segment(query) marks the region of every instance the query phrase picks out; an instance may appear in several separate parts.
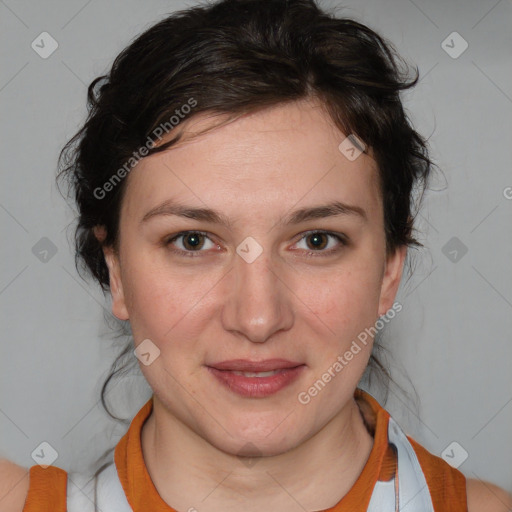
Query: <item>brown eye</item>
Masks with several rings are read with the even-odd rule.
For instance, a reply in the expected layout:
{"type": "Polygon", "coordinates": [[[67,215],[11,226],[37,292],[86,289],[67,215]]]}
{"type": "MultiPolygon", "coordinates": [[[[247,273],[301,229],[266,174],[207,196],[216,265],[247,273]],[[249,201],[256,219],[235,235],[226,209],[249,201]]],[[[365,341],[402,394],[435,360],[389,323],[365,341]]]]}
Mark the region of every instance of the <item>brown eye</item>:
{"type": "Polygon", "coordinates": [[[300,244],[304,239],[306,242],[306,248],[302,247],[306,252],[308,256],[327,256],[337,252],[344,248],[348,243],[346,236],[342,234],[337,234],[329,232],[319,231],[310,231],[303,236],[299,242],[300,244]],[[332,238],[339,243],[337,245],[331,243],[332,238]]]}
{"type": "Polygon", "coordinates": [[[204,244],[204,235],[200,233],[194,232],[190,232],[190,233],[183,235],[183,245],[187,251],[188,250],[201,249],[204,244]]]}
{"type": "Polygon", "coordinates": [[[311,241],[311,244],[308,244],[311,248],[316,249],[324,249],[328,242],[328,236],[324,233],[313,233],[315,234],[308,235],[305,237],[311,241]]]}
{"type": "Polygon", "coordinates": [[[207,249],[214,248],[216,245],[210,239],[205,232],[187,231],[186,232],[182,232],[165,241],[165,245],[169,246],[170,250],[180,255],[191,256],[199,255],[207,251],[202,249],[207,249]]]}

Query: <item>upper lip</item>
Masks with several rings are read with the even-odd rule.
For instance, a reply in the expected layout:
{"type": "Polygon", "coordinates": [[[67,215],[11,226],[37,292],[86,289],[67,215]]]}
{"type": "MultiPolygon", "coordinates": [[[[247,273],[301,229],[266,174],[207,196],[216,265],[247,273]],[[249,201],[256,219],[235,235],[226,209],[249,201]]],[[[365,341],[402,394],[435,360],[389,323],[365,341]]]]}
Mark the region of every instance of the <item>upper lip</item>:
{"type": "Polygon", "coordinates": [[[253,372],[261,372],[298,367],[303,365],[303,363],[296,362],[283,359],[272,359],[260,361],[256,361],[238,359],[234,360],[223,361],[209,365],[207,365],[219,370],[244,371],[253,372]]]}

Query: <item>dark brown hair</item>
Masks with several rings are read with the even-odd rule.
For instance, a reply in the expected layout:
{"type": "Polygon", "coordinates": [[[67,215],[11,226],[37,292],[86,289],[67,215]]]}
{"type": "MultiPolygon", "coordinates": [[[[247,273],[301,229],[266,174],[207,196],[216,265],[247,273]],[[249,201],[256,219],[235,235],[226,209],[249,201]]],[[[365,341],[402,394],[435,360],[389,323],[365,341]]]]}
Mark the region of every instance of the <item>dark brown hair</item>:
{"type": "MultiPolygon", "coordinates": [[[[140,150],[162,125],[170,126],[172,116],[188,117],[207,112],[226,114],[234,117],[286,102],[317,97],[342,133],[356,135],[372,152],[378,167],[383,204],[387,251],[391,251],[402,245],[421,246],[413,235],[413,224],[432,166],[425,141],[412,127],[402,105],[400,92],[415,85],[418,79],[417,69],[411,78],[409,69],[390,44],[368,27],[351,19],[339,18],[325,12],[312,0],[223,0],[218,2],[173,13],[144,32],[119,54],[108,73],[95,79],[88,88],[88,117],[82,128],[64,147],[60,156],[60,178],[66,179],[78,209],[78,223],[75,234],[77,269],[89,271],[106,291],[110,285],[101,244],[92,232],[95,225],[105,226],[107,235],[102,244],[115,245],[118,239],[120,207],[126,182],[127,164],[140,150]],[[182,108],[193,103],[194,109],[182,108]]],[[[111,416],[104,400],[105,389],[111,378],[122,370],[115,365],[131,351],[128,345],[116,362],[102,390],[102,403],[111,416]]],[[[380,348],[377,343],[368,365],[390,378],[389,372],[374,354],[380,348]]],[[[179,140],[178,136],[164,144],[150,146],[146,154],[163,151],[179,140]]]]}

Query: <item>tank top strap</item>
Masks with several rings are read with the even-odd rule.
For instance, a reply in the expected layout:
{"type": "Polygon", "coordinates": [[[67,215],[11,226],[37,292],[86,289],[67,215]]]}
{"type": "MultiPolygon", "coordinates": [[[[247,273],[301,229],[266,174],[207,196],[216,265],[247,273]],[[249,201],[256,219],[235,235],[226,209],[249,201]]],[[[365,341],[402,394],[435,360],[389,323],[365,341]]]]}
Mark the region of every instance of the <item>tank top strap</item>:
{"type": "Polygon", "coordinates": [[[61,468],[50,466],[44,468],[39,465],[34,465],[29,468],[29,490],[24,505],[23,512],[66,512],[66,492],[67,472],[61,468]]]}
{"type": "Polygon", "coordinates": [[[388,512],[392,511],[399,512],[411,511],[424,512],[434,512],[432,500],[426,479],[413,447],[405,434],[393,418],[389,416],[388,423],[388,442],[396,449],[397,461],[395,475],[388,481],[377,481],[373,490],[367,512],[388,512]]]}

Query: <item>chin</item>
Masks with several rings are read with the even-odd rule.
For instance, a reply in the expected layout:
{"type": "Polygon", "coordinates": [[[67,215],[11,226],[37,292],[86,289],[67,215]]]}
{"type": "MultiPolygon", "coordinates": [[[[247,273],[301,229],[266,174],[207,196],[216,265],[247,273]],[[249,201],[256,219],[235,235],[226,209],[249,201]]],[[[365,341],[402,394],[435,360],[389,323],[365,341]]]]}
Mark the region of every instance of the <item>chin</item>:
{"type": "Polygon", "coordinates": [[[288,446],[287,444],[275,442],[268,442],[268,440],[264,443],[258,440],[251,441],[251,440],[246,439],[239,442],[241,444],[231,443],[224,449],[221,447],[218,448],[232,455],[242,458],[252,458],[277,456],[285,453],[295,447],[293,443],[288,446]]]}
{"type": "Polygon", "coordinates": [[[222,437],[213,436],[215,437],[208,436],[207,440],[217,448],[231,455],[242,457],[263,457],[274,456],[282,454],[292,449],[301,443],[301,439],[294,437],[299,433],[293,432],[293,437],[290,436],[290,431],[284,432],[278,428],[282,423],[282,417],[278,420],[264,427],[266,428],[256,430],[253,426],[249,428],[230,426],[224,427],[231,435],[228,434],[223,430],[217,434],[222,437]]]}

